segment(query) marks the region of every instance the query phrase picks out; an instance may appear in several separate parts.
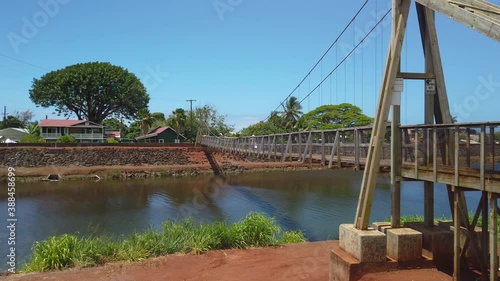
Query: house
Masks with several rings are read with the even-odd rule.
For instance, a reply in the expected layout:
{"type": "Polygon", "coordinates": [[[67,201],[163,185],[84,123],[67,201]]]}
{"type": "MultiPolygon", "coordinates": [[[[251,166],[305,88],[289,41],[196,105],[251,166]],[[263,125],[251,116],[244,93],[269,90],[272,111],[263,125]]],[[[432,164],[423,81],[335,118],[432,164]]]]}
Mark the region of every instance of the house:
{"type": "Polygon", "coordinates": [[[28,134],[28,132],[26,129],[16,128],[8,128],[0,130],[0,143],[12,143],[19,142],[21,138],[28,134]]]}
{"type": "Polygon", "coordinates": [[[90,121],[82,120],[60,120],[46,119],[41,121],[39,125],[41,132],[40,136],[48,142],[54,142],[60,137],[64,135],[70,135],[74,136],[78,143],[102,143],[104,140],[104,127],[101,125],[90,121]]]}
{"type": "Polygon", "coordinates": [[[180,140],[176,142],[177,136],[177,132],[172,128],[168,126],[164,127],[158,127],[149,132],[145,135],[140,136],[136,137],[137,142],[156,143],[176,143],[186,139],[183,135],[179,135],[180,140]]]}
{"type": "Polygon", "coordinates": [[[110,138],[116,139],[117,140],[121,138],[121,132],[118,130],[111,130],[105,129],[104,136],[105,139],[110,138]]]}

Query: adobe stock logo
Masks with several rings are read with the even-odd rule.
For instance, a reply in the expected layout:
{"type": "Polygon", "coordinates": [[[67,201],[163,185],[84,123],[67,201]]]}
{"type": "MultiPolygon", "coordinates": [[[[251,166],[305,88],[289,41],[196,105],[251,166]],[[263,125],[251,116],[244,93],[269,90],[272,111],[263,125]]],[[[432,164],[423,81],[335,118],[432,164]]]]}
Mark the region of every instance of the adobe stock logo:
{"type": "Polygon", "coordinates": [[[227,12],[231,12],[244,1],[242,0],[214,0],[213,2],[213,6],[220,20],[220,21],[224,21],[225,17],[224,16],[227,12]]]}
{"type": "Polygon", "coordinates": [[[11,32],[7,33],[7,37],[16,55],[19,51],[19,47],[23,44],[25,45],[29,43],[29,40],[34,38],[38,34],[39,30],[48,24],[50,19],[56,16],[59,12],[62,5],[65,5],[71,1],[69,0],[42,0],[37,3],[41,9],[36,12],[30,17],[21,17],[22,25],[21,29],[19,33],[11,32]]]}

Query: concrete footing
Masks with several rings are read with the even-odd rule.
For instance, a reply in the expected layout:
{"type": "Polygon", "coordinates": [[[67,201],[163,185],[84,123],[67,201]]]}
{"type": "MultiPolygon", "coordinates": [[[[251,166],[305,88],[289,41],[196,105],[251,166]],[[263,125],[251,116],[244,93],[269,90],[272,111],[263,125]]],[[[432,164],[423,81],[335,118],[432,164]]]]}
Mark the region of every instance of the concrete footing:
{"type": "Polygon", "coordinates": [[[387,256],[392,259],[404,262],[417,260],[421,258],[422,254],[422,233],[412,229],[408,228],[396,228],[394,229],[388,229],[386,234],[387,238],[387,256]]]}
{"type": "Polygon", "coordinates": [[[349,253],[360,262],[382,262],[386,260],[386,236],[385,234],[374,229],[362,230],[355,228],[353,224],[341,224],[339,228],[339,232],[340,248],[349,253]]]}

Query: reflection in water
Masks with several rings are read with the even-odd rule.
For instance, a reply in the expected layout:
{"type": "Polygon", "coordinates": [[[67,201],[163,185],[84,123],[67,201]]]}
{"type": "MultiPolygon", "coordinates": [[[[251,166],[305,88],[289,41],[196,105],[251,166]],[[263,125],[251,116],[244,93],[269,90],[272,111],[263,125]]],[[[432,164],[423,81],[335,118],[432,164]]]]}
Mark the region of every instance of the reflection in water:
{"type": "MultiPolygon", "coordinates": [[[[205,177],[118,181],[70,181],[17,184],[17,213],[18,221],[16,250],[19,258],[26,259],[33,243],[52,235],[71,233],[120,236],[136,231],[142,231],[150,227],[159,229],[167,219],[175,220],[191,215],[198,221],[209,222],[221,220],[232,222],[240,220],[251,211],[261,212],[274,217],[283,229],[302,229],[310,240],[320,240],[337,238],[339,223],[352,223],[355,215],[362,177],[362,173],[348,170],[329,171],[310,171],[246,174],[228,177],[226,183],[217,178],[205,177]]],[[[423,214],[423,199],[422,184],[417,182],[404,182],[402,189],[402,214],[423,214]]],[[[390,188],[387,175],[381,175],[375,194],[371,219],[378,222],[390,216],[390,188]]],[[[445,187],[438,185],[435,192],[435,212],[437,217],[450,215],[445,187]]],[[[7,192],[1,192],[0,198],[0,221],[6,222],[7,192]]],[[[7,240],[6,230],[2,226],[0,233],[0,251],[4,251],[7,240]]],[[[6,268],[6,253],[0,252],[0,268],[6,268]]],[[[478,196],[474,193],[467,193],[476,200],[478,196]]]]}

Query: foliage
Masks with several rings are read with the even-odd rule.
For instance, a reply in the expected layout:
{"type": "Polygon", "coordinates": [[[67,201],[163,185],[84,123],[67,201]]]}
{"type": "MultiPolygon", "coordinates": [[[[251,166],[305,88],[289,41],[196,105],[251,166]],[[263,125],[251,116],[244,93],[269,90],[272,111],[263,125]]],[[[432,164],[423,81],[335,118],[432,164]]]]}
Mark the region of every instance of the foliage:
{"type": "Polygon", "coordinates": [[[23,111],[17,111],[17,109],[14,113],[14,116],[24,124],[24,126],[27,126],[30,122],[34,116],[34,113],[28,109],[29,110],[23,111]]]}
{"type": "Polygon", "coordinates": [[[282,104],[283,110],[281,113],[281,117],[284,123],[284,128],[290,131],[294,129],[296,127],[298,120],[303,113],[302,111],[302,107],[296,97],[292,96],[291,96],[283,106],[282,104]]]}
{"type": "Polygon", "coordinates": [[[5,121],[1,121],[0,124],[0,129],[11,128],[24,128],[25,124],[15,116],[10,115],[6,117],[5,121]]]}
{"type": "Polygon", "coordinates": [[[112,138],[107,138],[106,141],[106,143],[110,144],[114,144],[119,143],[116,139],[112,138]]]}
{"type": "Polygon", "coordinates": [[[257,213],[250,213],[241,221],[231,224],[224,222],[218,222],[211,224],[197,224],[191,217],[178,222],[165,221],[162,230],[158,231],[150,229],[143,233],[134,233],[115,242],[105,237],[80,237],[66,234],[58,237],[51,237],[46,240],[35,243],[32,255],[22,270],[27,272],[57,270],[72,267],[89,267],[113,261],[138,261],[146,258],[175,253],[199,253],[215,249],[242,248],[257,246],[270,246],[285,243],[296,243],[305,241],[303,234],[299,231],[283,232],[273,219],[257,213]]]}
{"type": "MultiPolygon", "coordinates": [[[[201,130],[207,134],[215,134],[221,136],[225,136],[230,134],[234,130],[233,126],[226,123],[226,116],[218,113],[214,106],[208,105],[204,105],[203,107],[199,107],[195,108],[194,113],[194,118],[193,122],[198,125],[195,127],[201,127],[201,130]]],[[[196,132],[193,133],[196,135],[196,132]]]]}
{"type": "Polygon", "coordinates": [[[38,122],[34,121],[36,122],[29,123],[26,128],[28,132],[28,134],[36,136],[40,136],[40,128],[38,124],[38,122]]]}
{"type": "Polygon", "coordinates": [[[361,109],[353,104],[343,103],[338,105],[323,105],[303,115],[299,122],[302,129],[307,130],[320,130],[353,127],[370,125],[374,119],[363,114],[361,109]]]}
{"type": "Polygon", "coordinates": [[[268,121],[264,122],[260,122],[243,129],[240,133],[241,136],[263,135],[269,135],[274,134],[285,133],[286,131],[284,128],[280,127],[273,123],[268,121]]]}
{"type": "Polygon", "coordinates": [[[147,108],[144,108],[140,110],[139,111],[136,116],[137,120],[138,123],[139,121],[140,128],[142,135],[148,134],[147,133],[155,120],[155,118],[147,108]]]}
{"type": "Polygon", "coordinates": [[[38,135],[30,134],[29,134],[22,137],[21,138],[19,142],[22,143],[46,143],[46,140],[38,135]]]}
{"type": "Polygon", "coordinates": [[[182,129],[183,131],[186,123],[187,117],[184,109],[180,108],[177,108],[177,109],[173,111],[171,116],[169,118],[167,123],[170,126],[176,131],[177,135],[177,139],[179,139],[179,135],[182,134],[182,129]]]}
{"type": "Polygon", "coordinates": [[[70,135],[65,135],[58,137],[56,141],[58,143],[75,143],[77,142],[74,136],[70,135]]]}
{"type": "Polygon", "coordinates": [[[119,120],[115,118],[108,118],[104,120],[103,120],[102,124],[106,129],[121,130],[125,129],[127,128],[125,124],[124,124],[119,120]]]}
{"type": "Polygon", "coordinates": [[[88,120],[93,122],[100,123],[109,116],[120,113],[126,118],[132,118],[140,109],[147,108],[149,98],[146,89],[139,79],[132,73],[121,67],[102,62],[88,62],[69,66],[65,68],[47,73],[39,79],[34,78],[29,94],[32,101],[39,106],[46,107],[55,107],[56,112],[65,116],[75,115],[80,120],[88,120]]]}

